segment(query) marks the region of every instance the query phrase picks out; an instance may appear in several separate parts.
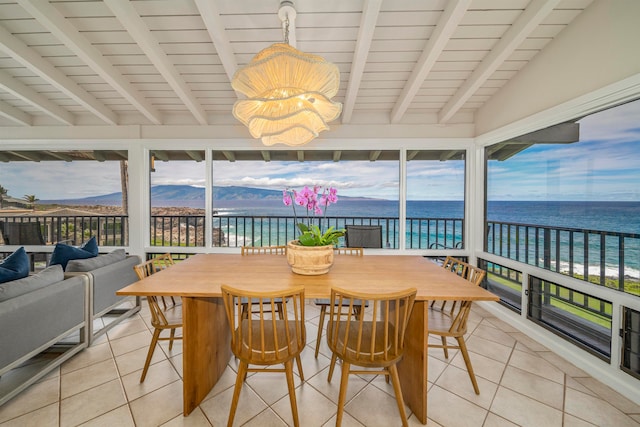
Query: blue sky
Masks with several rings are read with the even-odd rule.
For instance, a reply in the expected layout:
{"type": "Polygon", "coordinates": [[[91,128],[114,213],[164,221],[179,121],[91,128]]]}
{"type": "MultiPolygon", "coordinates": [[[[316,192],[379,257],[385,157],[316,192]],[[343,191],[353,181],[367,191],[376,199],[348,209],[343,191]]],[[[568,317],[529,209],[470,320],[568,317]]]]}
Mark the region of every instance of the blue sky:
{"type": "MultiPolygon", "coordinates": [[[[607,200],[640,201],[640,100],[592,115],[580,120],[581,142],[564,145],[540,145],[532,147],[503,162],[493,161],[489,163],[488,195],[490,200],[607,200]]],[[[280,190],[286,187],[298,187],[315,184],[337,187],[341,195],[398,199],[398,162],[342,162],[337,163],[299,162],[215,162],[214,185],[239,185],[280,190]]],[[[119,162],[38,162],[0,163],[0,184],[9,190],[9,195],[20,198],[29,193],[41,199],[78,198],[120,191],[119,162]]],[[[408,199],[413,200],[459,200],[463,198],[464,174],[462,161],[430,162],[421,161],[408,163],[408,199]]],[[[156,172],[152,174],[152,184],[182,184],[204,186],[206,172],[204,163],[186,162],[156,162],[156,172]]]]}
{"type": "Polygon", "coordinates": [[[580,119],[580,142],[563,145],[540,145],[534,146],[503,162],[493,161],[489,162],[489,173],[488,194],[490,200],[561,200],[640,201],[640,100],[580,119]]]}

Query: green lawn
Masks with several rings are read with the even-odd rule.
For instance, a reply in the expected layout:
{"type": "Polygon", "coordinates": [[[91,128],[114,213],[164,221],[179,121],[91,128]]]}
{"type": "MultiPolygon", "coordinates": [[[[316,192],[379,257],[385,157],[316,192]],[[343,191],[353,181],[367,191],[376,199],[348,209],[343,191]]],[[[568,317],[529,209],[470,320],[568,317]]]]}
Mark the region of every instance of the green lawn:
{"type": "MultiPolygon", "coordinates": [[[[551,297],[551,305],[562,310],[584,319],[592,323],[606,328],[611,330],[611,319],[605,316],[598,315],[583,308],[569,303],[559,298],[551,297]]],[[[520,283],[492,273],[488,273],[488,278],[494,284],[510,288],[518,292],[522,291],[520,283]]],[[[588,307],[596,310],[600,310],[600,300],[591,297],[588,300],[588,307]]],[[[584,303],[585,295],[575,291],[573,291],[573,299],[578,303],[584,303]]],[[[560,286],[559,297],[569,299],[570,290],[560,286]]],[[[612,315],[612,305],[609,303],[605,303],[605,314],[612,315]]],[[[552,285],[552,291],[555,291],[555,285],[552,285]]]]}

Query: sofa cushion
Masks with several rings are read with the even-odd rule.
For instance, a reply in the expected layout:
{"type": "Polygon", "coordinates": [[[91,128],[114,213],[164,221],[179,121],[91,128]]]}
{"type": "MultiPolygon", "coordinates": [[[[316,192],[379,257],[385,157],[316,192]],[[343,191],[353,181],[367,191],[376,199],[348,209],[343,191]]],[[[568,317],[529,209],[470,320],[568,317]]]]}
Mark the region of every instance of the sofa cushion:
{"type": "Polygon", "coordinates": [[[65,271],[70,272],[88,272],[123,260],[127,257],[124,249],[116,249],[110,253],[97,256],[93,258],[70,260],[67,265],[65,271]]]}
{"type": "Polygon", "coordinates": [[[64,275],[62,267],[60,265],[56,265],[47,268],[36,274],[17,280],[0,284],[0,302],[16,297],[64,280],[64,275]]]}
{"type": "Polygon", "coordinates": [[[81,259],[85,259],[95,257],[98,255],[98,247],[94,236],[89,241],[85,242],[81,247],[76,247],[60,243],[57,243],[53,251],[49,265],[61,265],[64,271],[66,268],[67,264],[70,260],[81,259]]]}
{"type": "Polygon", "coordinates": [[[3,283],[23,278],[29,275],[29,258],[23,246],[21,247],[0,262],[0,283],[3,283]]]}

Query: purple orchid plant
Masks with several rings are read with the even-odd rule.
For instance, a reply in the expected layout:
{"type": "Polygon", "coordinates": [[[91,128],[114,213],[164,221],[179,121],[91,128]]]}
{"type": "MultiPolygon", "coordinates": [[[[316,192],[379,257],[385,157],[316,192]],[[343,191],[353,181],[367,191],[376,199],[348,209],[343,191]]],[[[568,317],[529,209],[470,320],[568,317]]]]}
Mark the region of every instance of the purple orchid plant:
{"type": "Polygon", "coordinates": [[[300,191],[287,189],[283,190],[283,203],[287,206],[292,206],[296,224],[301,233],[298,240],[301,246],[314,246],[337,245],[340,237],[345,236],[345,230],[338,230],[331,226],[324,234],[318,225],[311,224],[310,214],[326,216],[327,208],[338,201],[337,193],[337,189],[332,187],[326,188],[315,186],[312,189],[306,186],[300,191]],[[298,222],[298,218],[296,212],[296,206],[302,207],[306,212],[306,223],[302,222],[298,222]]]}

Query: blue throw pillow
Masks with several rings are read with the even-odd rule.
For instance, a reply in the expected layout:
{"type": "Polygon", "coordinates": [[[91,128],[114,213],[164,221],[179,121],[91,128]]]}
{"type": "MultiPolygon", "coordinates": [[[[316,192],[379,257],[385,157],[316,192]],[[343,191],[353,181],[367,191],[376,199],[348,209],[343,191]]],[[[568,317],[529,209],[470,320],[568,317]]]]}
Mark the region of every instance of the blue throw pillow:
{"type": "Polygon", "coordinates": [[[29,258],[24,248],[25,247],[20,247],[0,263],[0,283],[2,283],[27,277],[29,273],[29,258]]]}
{"type": "Polygon", "coordinates": [[[82,249],[93,254],[94,256],[98,256],[99,250],[95,236],[92,236],[89,240],[79,247],[82,249]]]}
{"type": "Polygon", "coordinates": [[[57,243],[52,253],[49,265],[56,265],[58,264],[62,266],[63,270],[66,269],[67,264],[70,260],[79,259],[85,259],[95,257],[98,255],[98,247],[94,237],[93,237],[80,247],[76,247],[60,243],[57,243]]]}

